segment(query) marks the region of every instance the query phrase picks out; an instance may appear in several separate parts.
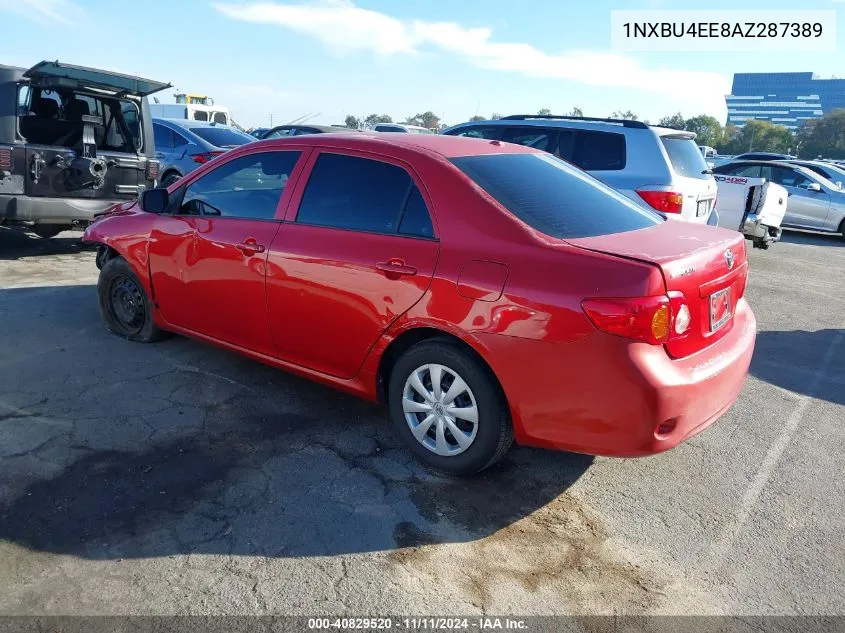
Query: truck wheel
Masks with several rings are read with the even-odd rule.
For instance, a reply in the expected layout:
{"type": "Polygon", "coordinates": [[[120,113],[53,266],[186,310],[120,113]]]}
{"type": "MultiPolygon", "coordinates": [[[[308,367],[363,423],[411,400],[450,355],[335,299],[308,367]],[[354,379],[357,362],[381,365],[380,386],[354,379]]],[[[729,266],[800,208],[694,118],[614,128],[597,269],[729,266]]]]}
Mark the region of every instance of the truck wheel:
{"type": "Polygon", "coordinates": [[[47,224],[36,224],[33,229],[33,232],[41,238],[48,239],[53,237],[64,230],[69,230],[73,227],[63,225],[47,224]]]}
{"type": "Polygon", "coordinates": [[[153,342],[165,338],[167,334],[155,325],[152,318],[152,304],[137,276],[123,257],[113,257],[105,263],[100,273],[97,287],[101,314],[111,332],[125,339],[141,342],[153,342]]]}

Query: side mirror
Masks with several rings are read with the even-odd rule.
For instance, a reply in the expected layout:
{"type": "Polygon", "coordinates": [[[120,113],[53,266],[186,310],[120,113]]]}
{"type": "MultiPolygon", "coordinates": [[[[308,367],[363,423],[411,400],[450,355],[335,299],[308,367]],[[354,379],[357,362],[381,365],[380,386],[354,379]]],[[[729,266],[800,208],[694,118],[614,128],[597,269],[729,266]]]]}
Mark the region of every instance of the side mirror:
{"type": "Polygon", "coordinates": [[[151,213],[160,214],[165,212],[169,205],[169,196],[167,188],[156,188],[142,192],[140,199],[140,205],[142,210],[151,213]]]}
{"type": "Polygon", "coordinates": [[[807,185],[806,189],[811,192],[819,192],[821,191],[821,187],[818,183],[812,182],[807,185]]]}

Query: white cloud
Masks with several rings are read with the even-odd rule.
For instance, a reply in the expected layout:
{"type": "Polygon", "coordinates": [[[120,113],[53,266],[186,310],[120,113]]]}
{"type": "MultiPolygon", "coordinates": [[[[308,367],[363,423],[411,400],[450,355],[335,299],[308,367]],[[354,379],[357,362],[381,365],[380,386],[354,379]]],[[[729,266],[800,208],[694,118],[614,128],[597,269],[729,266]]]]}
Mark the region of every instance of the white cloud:
{"type": "Polygon", "coordinates": [[[311,4],[290,5],[267,2],[240,4],[213,4],[215,8],[230,18],[255,23],[275,24],[313,36],[338,52],[365,51],[379,55],[416,54],[433,48],[453,55],[480,68],[517,73],[528,76],[575,81],[588,85],[631,88],[678,97],[688,91],[691,100],[701,101],[701,94],[711,107],[721,108],[723,95],[730,91],[728,76],[713,72],[694,72],[645,67],[632,57],[618,54],[588,51],[568,51],[550,54],[528,43],[496,41],[490,28],[469,28],[450,22],[403,21],[379,12],[356,7],[351,0],[325,0],[311,4]]]}
{"type": "Polygon", "coordinates": [[[56,24],[68,26],[74,26],[83,15],[83,10],[69,0],[0,0],[0,11],[13,14],[44,24],[56,24]]]}

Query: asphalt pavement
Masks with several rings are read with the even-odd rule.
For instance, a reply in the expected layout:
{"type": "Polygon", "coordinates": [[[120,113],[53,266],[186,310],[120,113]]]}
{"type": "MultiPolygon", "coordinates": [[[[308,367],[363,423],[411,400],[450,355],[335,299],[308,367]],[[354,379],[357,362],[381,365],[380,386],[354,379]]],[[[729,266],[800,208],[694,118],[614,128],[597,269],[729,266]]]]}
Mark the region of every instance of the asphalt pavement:
{"type": "Polygon", "coordinates": [[[618,460],[517,447],[496,467],[472,479],[452,479],[421,468],[392,436],[384,409],[180,336],[152,345],[133,344],[108,333],[97,311],[94,251],[81,247],[75,232],[48,241],[0,226],[0,614],[623,614],[845,614],[845,514],[845,239],[790,233],[768,251],[752,251],[748,295],[760,328],[751,374],[736,405],[717,424],[671,452],[644,459],[618,460]]]}

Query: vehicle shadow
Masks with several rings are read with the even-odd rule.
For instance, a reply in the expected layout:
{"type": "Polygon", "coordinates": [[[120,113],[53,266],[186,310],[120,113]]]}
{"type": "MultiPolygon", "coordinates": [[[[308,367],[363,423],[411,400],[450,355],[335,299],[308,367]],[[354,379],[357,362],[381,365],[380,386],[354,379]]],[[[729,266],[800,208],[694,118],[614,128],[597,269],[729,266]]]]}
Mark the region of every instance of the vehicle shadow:
{"type": "Polygon", "coordinates": [[[179,336],[155,345],[135,344],[108,334],[100,323],[93,286],[0,290],[0,315],[10,336],[0,344],[0,539],[32,550],[99,559],[158,557],[190,553],[294,557],[389,550],[432,543],[469,541],[488,536],[544,507],[567,490],[590,466],[593,457],[515,447],[501,463],[472,478],[458,479],[431,472],[414,461],[394,437],[384,408],[179,336]]]}
{"type": "Polygon", "coordinates": [[[845,247],[845,240],[839,234],[829,234],[813,232],[807,232],[790,229],[785,229],[781,235],[780,242],[814,246],[837,247],[845,247]]]}
{"type": "Polygon", "coordinates": [[[755,351],[750,370],[752,375],[769,383],[790,391],[845,406],[845,329],[824,329],[816,331],[758,331],[755,351]]]}
{"type": "Polygon", "coordinates": [[[13,260],[29,257],[73,254],[88,250],[95,250],[95,245],[86,245],[81,242],[82,231],[66,231],[53,238],[45,239],[38,236],[19,227],[12,227],[0,226],[0,260],[13,260]]]}

